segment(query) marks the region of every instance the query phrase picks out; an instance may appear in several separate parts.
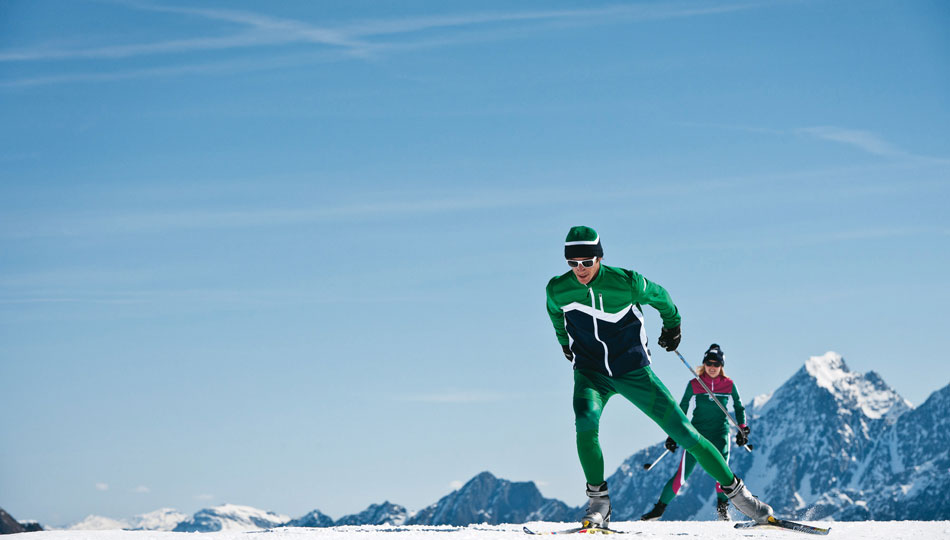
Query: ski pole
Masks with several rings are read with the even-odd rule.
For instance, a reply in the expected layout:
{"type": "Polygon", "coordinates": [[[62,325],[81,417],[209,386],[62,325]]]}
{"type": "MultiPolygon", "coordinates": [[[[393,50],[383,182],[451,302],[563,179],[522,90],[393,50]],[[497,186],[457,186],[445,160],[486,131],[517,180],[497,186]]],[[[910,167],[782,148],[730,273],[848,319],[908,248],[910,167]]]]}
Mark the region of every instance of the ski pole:
{"type": "Polygon", "coordinates": [[[669,449],[667,449],[651,464],[644,464],[644,469],[648,471],[652,469],[655,465],[669,453],[669,449]]]}
{"type": "MultiPolygon", "coordinates": [[[[704,388],[711,398],[719,407],[725,415],[728,420],[741,432],[741,428],[738,424],[731,416],[719,400],[715,398],[715,395],[697,375],[686,359],[682,355],[678,350],[672,350],[682,361],[694,379],[704,388]]],[[[748,444],[742,446],[750,453],[752,450],[752,446],[748,444]]]]}

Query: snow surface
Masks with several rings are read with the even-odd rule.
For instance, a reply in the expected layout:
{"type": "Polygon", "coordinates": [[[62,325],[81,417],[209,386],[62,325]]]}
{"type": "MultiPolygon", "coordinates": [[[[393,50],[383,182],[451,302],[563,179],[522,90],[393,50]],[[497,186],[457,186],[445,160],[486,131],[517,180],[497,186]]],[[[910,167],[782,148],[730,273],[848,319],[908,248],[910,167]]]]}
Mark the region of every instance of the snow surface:
{"type": "MultiPolygon", "coordinates": [[[[161,531],[95,531],[67,530],[24,533],[29,540],[354,540],[366,539],[375,540],[437,539],[442,540],[495,540],[512,539],[525,540],[530,537],[522,533],[522,525],[507,524],[503,525],[474,525],[466,527],[436,526],[350,526],[326,528],[283,528],[243,531],[230,530],[212,533],[180,533],[161,531]]],[[[732,523],[717,522],[676,521],[642,522],[612,522],[613,527],[639,539],[674,540],[687,540],[691,538],[706,540],[735,540],[745,538],[800,540],[817,537],[784,530],[735,530],[732,523]]],[[[913,540],[950,539],[950,521],[836,522],[808,522],[814,525],[832,528],[828,539],[869,540],[913,540]]],[[[539,532],[558,530],[574,524],[534,522],[526,525],[539,532]]]]}

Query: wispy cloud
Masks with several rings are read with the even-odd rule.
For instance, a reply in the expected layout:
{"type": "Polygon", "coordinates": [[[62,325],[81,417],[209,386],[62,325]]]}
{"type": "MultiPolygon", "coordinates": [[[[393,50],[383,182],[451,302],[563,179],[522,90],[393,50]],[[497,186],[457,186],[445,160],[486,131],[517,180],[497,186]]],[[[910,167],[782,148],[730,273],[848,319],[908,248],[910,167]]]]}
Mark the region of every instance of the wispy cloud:
{"type": "Polygon", "coordinates": [[[688,122],[683,122],[679,124],[686,126],[715,128],[756,134],[787,137],[791,135],[800,136],[847,145],[877,155],[891,157],[902,157],[910,155],[884,139],[881,135],[869,131],[833,126],[815,126],[789,129],[775,128],[770,128],[759,126],[688,122]]]}
{"type": "Polygon", "coordinates": [[[866,153],[887,158],[912,160],[946,164],[950,163],[950,159],[919,155],[903,149],[887,140],[884,135],[871,131],[831,125],[800,127],[791,129],[769,128],[758,126],[687,122],[681,122],[680,125],[688,126],[713,128],[780,137],[787,137],[791,136],[804,137],[851,147],[866,153]]]}
{"type": "Polygon", "coordinates": [[[292,289],[208,289],[192,288],[170,289],[111,289],[100,287],[73,287],[66,289],[37,289],[5,291],[0,288],[0,306],[61,305],[77,304],[86,307],[90,305],[101,305],[115,308],[124,306],[135,307],[146,305],[187,306],[185,305],[245,307],[276,305],[298,304],[306,302],[323,301],[320,297],[304,296],[292,289]]]}
{"type": "Polygon", "coordinates": [[[239,35],[217,38],[200,38],[168,41],[157,43],[120,45],[101,47],[73,49],[37,49],[0,52],[0,62],[48,61],[74,59],[116,59],[155,54],[191,52],[201,50],[232,49],[232,48],[256,46],[287,42],[287,40],[261,33],[244,33],[239,35]]]}
{"type": "Polygon", "coordinates": [[[364,49],[379,46],[368,43],[364,38],[410,34],[439,29],[484,26],[515,22],[574,21],[596,24],[619,20],[652,20],[704,16],[751,9],[762,6],[763,2],[749,2],[710,6],[694,3],[620,5],[589,9],[470,13],[466,14],[401,18],[390,20],[375,20],[347,23],[334,27],[323,27],[299,20],[275,17],[253,12],[224,9],[203,9],[161,5],[142,2],[123,2],[127,7],[141,10],[195,16],[210,20],[234,23],[243,27],[245,31],[229,36],[171,40],[163,42],[69,49],[42,48],[27,50],[0,52],[0,62],[73,59],[111,59],[147,55],[304,43],[336,46],[350,49],[354,52],[364,49]]]}
{"type": "Polygon", "coordinates": [[[39,221],[32,218],[28,221],[11,216],[0,218],[0,238],[17,238],[151,233],[164,231],[300,225],[349,220],[382,220],[411,216],[538,206],[567,201],[575,201],[584,196],[568,190],[546,189],[511,189],[468,191],[442,197],[390,200],[383,194],[377,196],[376,201],[368,197],[366,201],[309,207],[286,208],[211,209],[154,211],[106,215],[65,215],[39,221]]]}
{"type": "Polygon", "coordinates": [[[890,142],[882,135],[874,132],[863,130],[833,126],[818,126],[797,129],[794,133],[848,146],[872,155],[891,159],[945,165],[950,164],[950,159],[943,157],[928,156],[905,150],[890,142]]]}
{"type": "Polygon", "coordinates": [[[136,487],[131,490],[132,493],[141,494],[146,494],[150,493],[151,490],[146,486],[142,485],[136,487]]]}
{"type": "Polygon", "coordinates": [[[570,21],[587,24],[602,24],[606,22],[657,20],[719,14],[761,7],[762,2],[747,2],[712,6],[690,3],[618,5],[595,8],[571,10],[549,10],[510,12],[489,12],[454,15],[421,17],[390,20],[365,21],[343,26],[340,29],[348,34],[368,37],[386,35],[405,34],[444,28],[481,26],[517,22],[570,21]]]}
{"type": "Polygon", "coordinates": [[[909,154],[883,139],[880,135],[867,131],[831,126],[819,126],[796,129],[796,133],[823,140],[844,144],[872,154],[887,157],[907,157],[909,154]]]}
{"type": "Polygon", "coordinates": [[[109,486],[108,484],[103,482],[100,482],[95,484],[95,489],[99,491],[107,491],[109,490],[109,486]]]}
{"type": "Polygon", "coordinates": [[[199,63],[176,64],[154,67],[112,71],[82,72],[51,75],[43,75],[0,81],[0,88],[22,88],[78,82],[107,82],[125,80],[166,78],[191,75],[199,75],[203,76],[242,73],[278,69],[306,64],[317,64],[335,62],[344,58],[339,52],[321,51],[315,52],[290,54],[276,57],[272,56],[264,58],[248,57],[199,63]]]}
{"type": "MultiPolygon", "coordinates": [[[[279,42],[287,43],[296,41],[350,47],[360,47],[365,44],[352,38],[350,33],[328,28],[317,27],[303,21],[269,16],[253,12],[223,9],[206,9],[159,5],[140,2],[134,2],[129,4],[144,10],[192,15],[214,20],[230,22],[247,26],[279,42]]],[[[247,44],[252,45],[256,44],[253,38],[247,44]]],[[[245,46],[239,41],[235,46],[245,46]]]]}
{"type": "MultiPolygon", "coordinates": [[[[494,29],[515,23],[534,26],[552,23],[580,25],[597,25],[627,21],[641,21],[706,16],[758,8],[768,3],[742,2],[713,6],[695,2],[627,4],[575,10],[500,11],[348,22],[328,27],[301,20],[276,17],[248,11],[171,6],[135,1],[119,3],[131,9],[168,13],[238,25],[237,31],[230,35],[91,47],[61,48],[43,46],[29,49],[0,51],[0,62],[28,62],[78,60],[112,60],[147,56],[172,55],[205,51],[221,51],[303,44],[321,47],[325,55],[317,57],[294,55],[286,57],[277,64],[302,63],[379,55],[388,51],[450,46],[454,40],[447,35],[433,40],[429,33],[438,30],[466,29],[468,33],[459,42],[498,39],[494,29]],[[398,38],[401,42],[386,42],[379,38],[398,38]]],[[[66,75],[23,77],[0,82],[0,87],[23,87],[85,81],[89,82],[193,74],[213,74],[221,70],[180,66],[172,59],[172,65],[159,68],[89,72],[66,75]]],[[[230,61],[227,69],[255,70],[263,67],[257,62],[237,63],[230,61]]]]}
{"type": "Polygon", "coordinates": [[[787,249],[833,244],[846,244],[856,242],[916,237],[932,237],[941,234],[938,229],[926,227],[869,227],[846,230],[828,231],[809,233],[801,233],[796,230],[778,231],[771,231],[766,234],[761,231],[735,237],[728,240],[715,240],[678,244],[676,249],[702,251],[710,250],[719,251],[735,250],[745,252],[753,250],[787,249]]]}
{"type": "Polygon", "coordinates": [[[354,49],[366,45],[337,30],[320,28],[300,21],[277,18],[250,12],[220,9],[205,9],[164,6],[140,2],[126,2],[127,6],[135,9],[195,16],[211,20],[235,23],[243,27],[241,31],[230,36],[181,39],[159,42],[65,49],[40,47],[35,49],[0,52],[0,62],[14,62],[75,59],[116,59],[161,54],[169,54],[303,43],[339,46],[354,49]]]}

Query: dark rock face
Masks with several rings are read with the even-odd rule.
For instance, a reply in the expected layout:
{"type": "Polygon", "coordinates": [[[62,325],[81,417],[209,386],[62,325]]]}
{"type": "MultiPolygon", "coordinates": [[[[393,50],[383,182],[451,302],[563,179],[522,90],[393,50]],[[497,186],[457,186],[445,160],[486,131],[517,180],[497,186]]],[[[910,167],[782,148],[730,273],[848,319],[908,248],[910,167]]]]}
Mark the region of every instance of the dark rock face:
{"type": "Polygon", "coordinates": [[[34,532],[44,530],[39,523],[33,522],[20,523],[4,510],[0,507],[0,534],[12,534],[24,532],[34,532]]]}
{"type": "Polygon", "coordinates": [[[4,510],[0,508],[0,534],[11,534],[24,532],[22,525],[18,522],[4,510]]]}
{"type": "Polygon", "coordinates": [[[564,521],[577,518],[574,511],[565,504],[556,500],[544,498],[533,482],[512,482],[494,477],[491,473],[483,472],[472,479],[460,489],[444,497],[434,504],[424,509],[408,520],[406,524],[435,525],[451,525],[462,526],[479,523],[497,524],[502,523],[520,523],[533,520],[564,521]]]}
{"type": "Polygon", "coordinates": [[[334,523],[336,525],[401,525],[405,523],[407,519],[407,510],[403,507],[387,501],[381,504],[373,504],[361,513],[348,515],[341,518],[334,523]]]}
{"type": "Polygon", "coordinates": [[[334,520],[330,517],[317,510],[315,510],[302,517],[292,520],[286,524],[286,526],[293,527],[329,527],[334,525],[334,520]]]}
{"type": "Polygon", "coordinates": [[[22,522],[21,525],[24,529],[24,532],[36,532],[44,530],[39,523],[34,521],[28,522],[22,522]]]}

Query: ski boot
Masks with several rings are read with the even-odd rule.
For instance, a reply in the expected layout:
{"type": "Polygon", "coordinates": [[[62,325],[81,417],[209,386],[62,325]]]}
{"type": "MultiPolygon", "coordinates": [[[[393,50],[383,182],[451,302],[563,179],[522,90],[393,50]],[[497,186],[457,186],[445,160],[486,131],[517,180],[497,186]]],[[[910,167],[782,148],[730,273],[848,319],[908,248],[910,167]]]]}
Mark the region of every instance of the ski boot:
{"type": "Polygon", "coordinates": [[[728,511],[728,500],[717,500],[717,511],[718,519],[724,521],[730,521],[730,517],[728,511]]]}
{"type": "Polygon", "coordinates": [[[737,477],[731,486],[722,486],[723,490],[729,499],[736,507],[741,512],[754,521],[759,524],[766,523],[769,517],[773,515],[773,509],[768,505],[762,502],[752,495],[740,478],[737,477]]]}
{"type": "Polygon", "coordinates": [[[664,512],[667,505],[659,501],[655,505],[652,510],[642,515],[640,519],[644,521],[652,521],[657,520],[661,517],[664,512]]]}
{"type": "Polygon", "coordinates": [[[586,514],[582,520],[582,527],[587,528],[608,528],[610,516],[612,510],[608,492],[607,483],[605,482],[598,486],[594,486],[590,484],[586,484],[587,489],[586,493],[589,498],[589,502],[586,514]]]}

